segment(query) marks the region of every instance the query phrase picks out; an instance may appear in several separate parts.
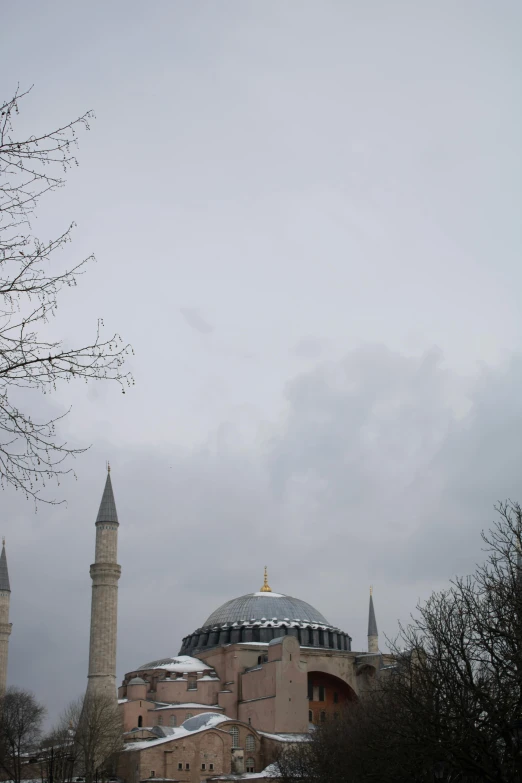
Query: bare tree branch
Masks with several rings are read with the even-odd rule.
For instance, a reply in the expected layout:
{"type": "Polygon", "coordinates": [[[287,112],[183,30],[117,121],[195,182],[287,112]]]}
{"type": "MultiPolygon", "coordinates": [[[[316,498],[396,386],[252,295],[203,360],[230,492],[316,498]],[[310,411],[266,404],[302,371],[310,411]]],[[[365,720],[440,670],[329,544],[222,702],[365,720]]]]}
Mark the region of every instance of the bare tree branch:
{"type": "Polygon", "coordinates": [[[23,389],[48,394],[56,390],[59,384],[77,379],[113,381],[117,383],[123,393],[134,381],[131,374],[122,368],[132,350],[117,333],[109,337],[103,336],[103,320],[99,317],[94,338],[79,347],[72,347],[59,340],[45,339],[45,326],[57,315],[58,299],[63,289],[76,286],[93,255],[64,269],[56,267],[56,254],[71,242],[72,224],[57,238],[43,242],[31,233],[31,218],[41,197],[65,185],[64,173],[77,162],[72,150],[77,146],[77,133],[82,128],[88,130],[93,113],[89,111],[75,120],[52,131],[35,136],[16,138],[14,127],[20,104],[31,91],[18,91],[0,107],[0,486],[10,485],[39,501],[54,502],[41,494],[48,481],[71,471],[67,461],[86,450],[72,447],[58,438],[57,427],[63,416],[41,421],[36,420],[17,401],[16,390],[23,389]]]}

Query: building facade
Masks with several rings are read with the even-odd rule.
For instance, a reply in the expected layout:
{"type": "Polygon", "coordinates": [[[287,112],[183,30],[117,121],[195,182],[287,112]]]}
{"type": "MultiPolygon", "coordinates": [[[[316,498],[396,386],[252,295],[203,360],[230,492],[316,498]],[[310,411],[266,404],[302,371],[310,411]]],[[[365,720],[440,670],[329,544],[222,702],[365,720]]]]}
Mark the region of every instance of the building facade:
{"type": "Polygon", "coordinates": [[[272,764],[281,743],[305,741],[314,725],[336,717],[370,689],[389,659],[379,651],[373,596],[369,599],[368,652],[351,651],[351,636],[330,624],[320,612],[306,602],[271,590],[266,581],[259,592],[236,598],[215,610],[201,627],[183,639],[179,656],[151,661],[126,674],[119,689],[119,699],[127,745],[118,771],[126,783],[137,783],[153,772],[158,777],[195,783],[212,775],[255,774],[272,764]],[[210,762],[206,742],[220,749],[221,757],[210,762]]]}
{"type": "MultiPolygon", "coordinates": [[[[202,625],[184,637],[179,654],[143,663],[125,675],[117,693],[123,724],[125,747],[118,760],[118,776],[126,783],[141,783],[155,780],[196,783],[215,777],[246,775],[267,777],[281,744],[307,741],[314,726],[340,715],[341,711],[366,695],[391,659],[379,651],[378,633],[372,593],[369,607],[367,652],[352,651],[351,635],[331,624],[321,612],[303,600],[272,591],[265,571],[264,581],[259,591],[232,599],[213,611],[202,625]]],[[[118,519],[109,469],[96,523],[95,563],[91,566],[92,594],[90,649],[87,694],[102,693],[116,696],[115,683],[118,581],[121,569],[117,562],[118,519]]],[[[4,551],[0,563],[0,595],[2,586],[4,551]]]]}

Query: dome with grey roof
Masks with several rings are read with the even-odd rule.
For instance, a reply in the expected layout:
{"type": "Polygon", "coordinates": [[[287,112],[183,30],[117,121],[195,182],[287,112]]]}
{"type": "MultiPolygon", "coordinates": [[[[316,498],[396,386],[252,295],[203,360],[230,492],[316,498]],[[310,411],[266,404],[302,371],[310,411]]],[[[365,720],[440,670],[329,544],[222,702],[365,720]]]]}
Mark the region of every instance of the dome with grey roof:
{"type": "Polygon", "coordinates": [[[287,635],[291,635],[297,638],[302,646],[347,650],[351,650],[351,638],[330,623],[321,612],[303,600],[272,591],[268,585],[265,573],[265,583],[259,592],[244,595],[226,602],[216,609],[196,631],[183,639],[180,655],[191,655],[208,648],[237,643],[268,643],[275,638],[287,635]]]}
{"type": "Polygon", "coordinates": [[[128,682],[128,685],[145,685],[147,684],[145,680],[138,676],[133,678],[128,682]]]}
{"type": "Polygon", "coordinates": [[[267,622],[271,620],[284,621],[294,621],[312,623],[330,627],[332,626],[319,611],[303,600],[267,591],[245,595],[228,601],[213,612],[207,619],[203,626],[211,626],[237,622],[254,621],[267,622]]]}

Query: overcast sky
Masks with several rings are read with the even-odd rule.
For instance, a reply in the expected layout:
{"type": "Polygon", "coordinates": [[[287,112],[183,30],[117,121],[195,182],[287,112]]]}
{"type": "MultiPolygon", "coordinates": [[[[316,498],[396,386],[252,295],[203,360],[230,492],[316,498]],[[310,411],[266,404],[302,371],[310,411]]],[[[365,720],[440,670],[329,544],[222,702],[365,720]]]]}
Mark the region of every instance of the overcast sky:
{"type": "Polygon", "coordinates": [[[113,387],[77,385],[31,403],[34,416],[73,408],[61,432],[75,445],[93,445],[75,464],[78,480],[65,480],[56,492],[68,505],[38,509],[14,492],[3,493],[0,532],[6,536],[12,590],[9,683],[32,689],[54,717],[86,684],[94,526],[109,458],[120,521],[118,676],[149,660],[178,653],[181,638],[198,627],[221,602],[260,588],[265,563],[273,589],[305,599],[352,636],[354,649],[365,649],[369,587],[372,583],[382,645],[421,600],[482,559],[480,531],[490,525],[498,499],[522,499],[522,326],[521,5],[518,0],[410,2],[379,0],[190,0],[49,2],[3,0],[0,54],[2,97],[35,84],[17,123],[21,134],[50,130],[93,108],[98,118],[80,139],[79,166],[69,173],[67,187],[43,201],[33,230],[44,239],[78,223],[63,264],[95,252],[98,263],[60,303],[59,334],[77,344],[91,338],[98,316],[133,345],[136,387],[124,397],[113,387]]]}

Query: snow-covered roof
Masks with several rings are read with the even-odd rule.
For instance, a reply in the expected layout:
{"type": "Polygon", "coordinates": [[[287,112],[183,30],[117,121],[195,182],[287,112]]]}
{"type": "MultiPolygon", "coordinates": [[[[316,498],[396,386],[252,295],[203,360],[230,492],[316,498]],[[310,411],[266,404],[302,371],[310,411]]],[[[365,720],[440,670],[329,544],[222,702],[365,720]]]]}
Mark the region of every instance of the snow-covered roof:
{"type": "Polygon", "coordinates": [[[300,734],[282,733],[274,734],[262,731],[258,731],[259,734],[271,739],[283,742],[300,742],[309,741],[311,737],[309,733],[305,734],[300,734]]]}
{"type": "Polygon", "coordinates": [[[230,719],[225,715],[213,712],[206,712],[188,719],[183,722],[182,727],[191,732],[198,730],[204,727],[210,728],[230,719]]]}
{"type": "Polygon", "coordinates": [[[161,659],[147,663],[143,665],[139,666],[137,670],[158,669],[162,669],[166,671],[180,673],[194,673],[208,671],[212,669],[201,660],[185,655],[179,655],[179,656],[161,659]]]}
{"type": "Polygon", "coordinates": [[[192,734],[210,729],[219,729],[219,724],[232,720],[226,716],[217,713],[207,712],[189,719],[185,721],[179,728],[173,728],[172,732],[169,736],[156,739],[157,740],[146,740],[135,742],[131,742],[123,749],[127,752],[149,748],[161,744],[184,738],[192,734]],[[203,717],[207,719],[202,721],[203,717]]]}
{"type": "Polygon", "coordinates": [[[264,778],[278,778],[281,774],[277,763],[272,763],[260,772],[254,773],[246,773],[235,775],[234,774],[217,776],[210,779],[212,780],[238,780],[264,778]]]}
{"type": "Polygon", "coordinates": [[[217,710],[221,711],[225,708],[217,705],[210,705],[198,703],[173,703],[171,704],[166,704],[156,708],[154,711],[176,709],[193,708],[206,709],[208,713],[209,706],[211,707],[212,711],[217,710]]]}

